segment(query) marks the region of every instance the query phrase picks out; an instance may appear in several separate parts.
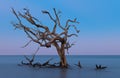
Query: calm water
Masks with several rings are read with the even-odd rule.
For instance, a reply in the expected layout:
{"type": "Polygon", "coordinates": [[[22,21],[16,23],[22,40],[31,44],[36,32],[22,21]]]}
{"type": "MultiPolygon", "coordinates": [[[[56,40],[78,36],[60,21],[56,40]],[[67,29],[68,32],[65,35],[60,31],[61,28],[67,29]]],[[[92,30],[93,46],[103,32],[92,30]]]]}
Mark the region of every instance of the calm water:
{"type": "MultiPolygon", "coordinates": [[[[34,68],[26,66],[19,66],[16,64],[19,64],[21,60],[25,60],[23,56],[0,56],[0,78],[120,78],[120,56],[90,56],[84,55],[86,56],[67,56],[68,63],[72,66],[68,69],[51,68],[34,68]],[[106,66],[108,66],[108,68],[104,70],[95,70],[95,64],[100,64],[106,66]],[[81,65],[84,67],[81,69],[75,66],[74,64],[75,64],[80,60],[81,61],[81,65]]],[[[53,61],[52,59],[51,63],[58,62],[59,60],[60,59],[56,56],[37,56],[36,59],[36,61],[40,61],[42,63],[44,62],[52,57],[53,57],[53,61]]]]}

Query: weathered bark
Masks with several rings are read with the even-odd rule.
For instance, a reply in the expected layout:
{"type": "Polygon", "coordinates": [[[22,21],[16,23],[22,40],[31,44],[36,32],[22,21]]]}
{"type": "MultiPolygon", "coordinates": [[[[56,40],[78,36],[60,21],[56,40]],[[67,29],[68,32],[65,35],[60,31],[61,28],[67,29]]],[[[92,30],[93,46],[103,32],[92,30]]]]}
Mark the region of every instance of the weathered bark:
{"type": "Polygon", "coordinates": [[[61,43],[61,50],[60,48],[61,53],[61,57],[59,58],[61,58],[60,62],[62,67],[67,67],[67,62],[65,54],[65,48],[64,50],[65,43],[61,43]]]}
{"type": "Polygon", "coordinates": [[[69,67],[67,66],[67,62],[66,57],[64,52],[61,57],[59,58],[61,58],[60,61],[60,66],[63,67],[69,67]]]}
{"type": "Polygon", "coordinates": [[[65,54],[65,48],[64,50],[65,45],[66,44],[61,42],[61,46],[59,46],[57,42],[53,42],[55,43],[53,44],[55,47],[59,56],[60,60],[60,67],[67,67],[67,62],[65,54]]]}

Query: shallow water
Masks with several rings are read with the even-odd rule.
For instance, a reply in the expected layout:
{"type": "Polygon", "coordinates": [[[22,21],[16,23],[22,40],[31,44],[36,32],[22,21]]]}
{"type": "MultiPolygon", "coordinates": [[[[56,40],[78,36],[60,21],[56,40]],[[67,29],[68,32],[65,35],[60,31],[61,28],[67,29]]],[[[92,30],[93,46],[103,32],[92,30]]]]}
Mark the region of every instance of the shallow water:
{"type": "MultiPolygon", "coordinates": [[[[22,61],[20,60],[24,60],[26,59],[22,56],[0,56],[0,78],[120,78],[120,56],[101,56],[103,55],[99,56],[92,55],[88,56],[88,55],[83,56],[85,55],[81,56],[67,56],[68,63],[71,65],[69,69],[52,68],[36,68],[25,66],[18,66],[18,64],[22,61]],[[108,68],[104,70],[95,70],[95,64],[100,64],[104,66],[107,66],[108,68]],[[83,68],[81,69],[74,65],[75,64],[79,61],[79,59],[83,68]]],[[[60,61],[59,60],[59,58],[57,56],[37,56],[35,60],[38,61],[40,61],[42,63],[51,58],[51,57],[54,59],[50,62],[52,63],[60,61]]]]}

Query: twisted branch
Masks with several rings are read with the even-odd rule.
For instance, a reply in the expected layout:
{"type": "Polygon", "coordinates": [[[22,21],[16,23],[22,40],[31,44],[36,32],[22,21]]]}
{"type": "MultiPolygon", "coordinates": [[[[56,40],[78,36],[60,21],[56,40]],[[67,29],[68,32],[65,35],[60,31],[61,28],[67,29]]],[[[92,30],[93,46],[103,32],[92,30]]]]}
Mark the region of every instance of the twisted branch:
{"type": "MultiPolygon", "coordinates": [[[[61,47],[56,45],[59,45],[58,42],[62,44],[67,45],[63,48],[68,50],[73,44],[70,45],[70,43],[66,41],[68,41],[68,37],[69,38],[73,36],[78,37],[78,34],[75,34],[80,32],[75,25],[68,24],[71,23],[75,23],[79,24],[79,23],[76,18],[72,20],[70,19],[67,20],[65,25],[62,26],[61,21],[60,23],[59,12],[58,13],[54,7],[53,9],[55,17],[54,19],[52,15],[49,11],[43,10],[42,12],[43,14],[47,14],[49,17],[54,23],[52,31],[48,30],[50,29],[49,26],[43,25],[40,23],[41,24],[37,24],[37,22],[41,22],[36,18],[34,17],[30,14],[29,9],[24,8],[23,10],[25,11],[24,13],[18,12],[16,12],[12,7],[12,11],[13,13],[16,17],[18,21],[18,23],[13,23],[13,25],[15,28],[22,29],[31,40],[23,47],[25,47],[32,41],[38,44],[43,47],[47,47],[48,48],[52,46],[50,45],[54,45],[57,49],[57,46],[59,50],[60,48],[61,47]],[[36,28],[31,28],[26,26],[22,23],[21,18],[27,19],[25,20],[27,21],[33,26],[37,28],[35,29],[36,28]],[[71,26],[72,27],[75,29],[76,33],[73,33],[69,34],[69,32],[68,32],[71,26]],[[61,32],[56,32],[57,28],[63,29],[62,30],[61,32]]],[[[60,56],[60,53],[59,54],[60,56]]]]}

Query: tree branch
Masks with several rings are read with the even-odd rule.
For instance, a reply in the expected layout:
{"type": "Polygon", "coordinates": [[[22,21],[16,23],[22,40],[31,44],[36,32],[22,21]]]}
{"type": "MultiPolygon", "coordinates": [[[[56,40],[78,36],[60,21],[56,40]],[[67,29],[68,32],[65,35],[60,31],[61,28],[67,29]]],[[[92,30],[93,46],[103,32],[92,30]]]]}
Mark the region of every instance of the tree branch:
{"type": "Polygon", "coordinates": [[[14,15],[15,15],[21,25],[21,21],[14,9],[12,7],[12,11],[14,15]]]}
{"type": "Polygon", "coordinates": [[[41,12],[44,14],[48,14],[48,15],[53,22],[57,22],[56,21],[48,11],[44,10],[41,12]]]}
{"type": "Polygon", "coordinates": [[[26,44],[21,48],[27,47],[32,41],[33,40],[31,40],[26,44]]]}
{"type": "Polygon", "coordinates": [[[56,18],[57,23],[60,28],[64,30],[65,30],[61,25],[58,15],[55,8],[53,8],[56,18]]]}
{"type": "Polygon", "coordinates": [[[67,37],[71,37],[74,36],[78,37],[78,35],[76,34],[69,34],[71,35],[67,35],[67,37]]]}
{"type": "Polygon", "coordinates": [[[68,53],[69,48],[71,48],[74,44],[75,46],[74,42],[75,43],[74,41],[71,45],[69,41],[68,41],[65,46],[64,49],[66,49],[68,53]]]}
{"type": "Polygon", "coordinates": [[[74,20],[68,19],[66,22],[65,28],[66,27],[67,28],[70,22],[74,23],[78,23],[78,24],[80,23],[76,21],[77,19],[76,17],[74,20]]]}

